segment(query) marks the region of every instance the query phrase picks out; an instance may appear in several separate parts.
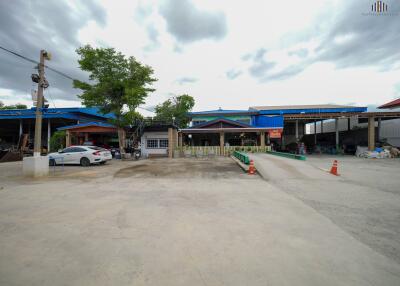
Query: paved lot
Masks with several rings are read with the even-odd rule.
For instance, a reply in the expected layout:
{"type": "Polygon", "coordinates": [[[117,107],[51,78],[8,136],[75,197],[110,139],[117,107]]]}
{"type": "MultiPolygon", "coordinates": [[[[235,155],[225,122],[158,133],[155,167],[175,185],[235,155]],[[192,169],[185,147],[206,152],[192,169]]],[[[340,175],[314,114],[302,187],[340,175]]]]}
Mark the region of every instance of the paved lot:
{"type": "Polygon", "coordinates": [[[247,285],[400,285],[400,267],[398,263],[352,235],[325,215],[297,197],[277,187],[275,183],[246,175],[228,157],[215,160],[177,159],[163,159],[134,162],[114,162],[110,165],[87,168],[65,167],[64,173],[58,170],[51,178],[31,181],[19,178],[20,165],[15,163],[0,164],[0,285],[247,285]]]}
{"type": "Polygon", "coordinates": [[[280,189],[297,198],[331,220],[335,224],[358,240],[400,264],[400,179],[399,175],[400,165],[400,159],[380,159],[382,160],[357,158],[350,156],[308,156],[306,162],[288,159],[265,154],[259,154],[254,156],[257,165],[265,174],[270,183],[276,186],[280,189]],[[338,159],[340,177],[333,176],[322,170],[329,170],[334,159],[338,159]]]}

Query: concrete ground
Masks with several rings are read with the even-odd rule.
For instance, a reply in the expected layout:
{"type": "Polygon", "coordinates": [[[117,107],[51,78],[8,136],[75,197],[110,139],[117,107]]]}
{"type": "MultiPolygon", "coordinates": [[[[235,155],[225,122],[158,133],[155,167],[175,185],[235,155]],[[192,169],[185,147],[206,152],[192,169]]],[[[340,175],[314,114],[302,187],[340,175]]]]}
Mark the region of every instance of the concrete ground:
{"type": "Polygon", "coordinates": [[[400,264],[400,179],[399,175],[400,165],[400,159],[373,159],[357,158],[353,156],[307,156],[306,162],[263,154],[258,154],[253,156],[256,165],[270,183],[289,194],[299,199],[322,215],[328,218],[338,226],[356,239],[400,264]],[[338,159],[339,178],[325,172],[330,169],[334,159],[338,159]]]}
{"type": "MultiPolygon", "coordinates": [[[[361,240],[321,211],[312,206],[301,196],[294,196],[289,189],[297,174],[281,187],[277,182],[264,180],[257,176],[248,176],[229,158],[210,159],[161,159],[132,162],[114,162],[110,165],[82,168],[78,166],[59,168],[47,179],[28,180],[20,178],[21,165],[17,163],[0,164],[0,285],[214,285],[400,285],[400,266],[396,260],[361,240]]],[[[327,177],[329,181],[319,182],[323,187],[344,179],[327,177]]],[[[309,164],[324,164],[317,160],[306,164],[318,174],[325,173],[309,164]]],[[[313,196],[325,196],[321,187],[313,196]]],[[[386,207],[393,208],[400,205],[395,200],[386,207]]],[[[353,184],[357,192],[364,188],[353,184]]],[[[336,199],[332,194],[326,200],[336,199]]],[[[396,198],[396,194],[385,192],[396,198]]]]}

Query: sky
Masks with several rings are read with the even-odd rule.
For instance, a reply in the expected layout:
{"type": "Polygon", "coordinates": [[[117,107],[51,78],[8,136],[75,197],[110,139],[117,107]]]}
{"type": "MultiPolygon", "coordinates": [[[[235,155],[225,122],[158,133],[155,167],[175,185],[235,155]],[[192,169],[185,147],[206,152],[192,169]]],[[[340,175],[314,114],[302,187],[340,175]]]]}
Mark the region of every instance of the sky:
{"type": "MultiPolygon", "coordinates": [[[[86,0],[82,1],[64,0],[16,0],[10,1],[0,0],[0,45],[32,59],[38,59],[41,48],[51,52],[52,58],[48,65],[80,80],[87,80],[88,75],[79,69],[75,50],[82,45],[89,44],[96,47],[112,47],[128,56],[133,56],[142,63],[153,67],[155,76],[158,80],[154,85],[156,91],[150,94],[140,111],[146,115],[152,115],[147,111],[172,96],[188,94],[195,98],[195,111],[218,109],[246,109],[250,106],[270,105],[321,104],[343,104],[374,107],[400,97],[400,0],[387,0],[388,11],[380,14],[370,11],[374,1],[358,0],[353,1],[329,0],[278,1],[256,0],[243,1],[221,0],[136,0],[86,0]]],[[[0,50],[0,100],[7,104],[24,103],[31,107],[31,90],[36,88],[29,76],[36,71],[33,64],[0,50]]],[[[72,89],[72,81],[47,70],[45,75],[51,86],[44,92],[52,107],[80,106],[79,90],[72,89]]]]}

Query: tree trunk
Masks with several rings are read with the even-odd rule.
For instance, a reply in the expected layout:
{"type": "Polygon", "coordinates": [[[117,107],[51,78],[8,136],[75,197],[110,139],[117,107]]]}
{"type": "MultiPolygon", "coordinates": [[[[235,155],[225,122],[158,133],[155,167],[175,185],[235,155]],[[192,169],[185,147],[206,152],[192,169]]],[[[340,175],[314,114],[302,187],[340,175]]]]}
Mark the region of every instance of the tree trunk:
{"type": "Polygon", "coordinates": [[[125,153],[125,147],[124,149],[125,143],[125,131],[124,129],[119,127],[118,130],[119,149],[120,149],[121,156],[122,158],[125,153]]]}

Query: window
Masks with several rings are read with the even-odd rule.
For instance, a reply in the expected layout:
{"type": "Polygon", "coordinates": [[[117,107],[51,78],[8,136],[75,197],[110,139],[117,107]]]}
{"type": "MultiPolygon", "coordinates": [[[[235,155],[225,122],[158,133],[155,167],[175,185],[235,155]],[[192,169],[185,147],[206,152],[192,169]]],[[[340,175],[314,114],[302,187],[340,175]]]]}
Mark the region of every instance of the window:
{"type": "Polygon", "coordinates": [[[205,122],[207,121],[205,120],[195,120],[193,121],[192,122],[193,126],[204,123],[205,122]]]}
{"type": "Polygon", "coordinates": [[[162,148],[168,148],[168,139],[160,139],[159,142],[159,147],[162,148]]]}
{"type": "Polygon", "coordinates": [[[148,149],[153,149],[158,148],[158,146],[159,140],[157,139],[147,139],[147,145],[146,145],[148,149]]]}
{"type": "Polygon", "coordinates": [[[67,153],[74,152],[73,149],[74,151],[74,147],[67,147],[69,148],[65,148],[62,152],[63,153],[67,153]]]}
{"type": "Polygon", "coordinates": [[[168,139],[155,139],[151,138],[153,139],[147,139],[146,144],[146,148],[149,149],[164,149],[168,148],[168,139]]]}

